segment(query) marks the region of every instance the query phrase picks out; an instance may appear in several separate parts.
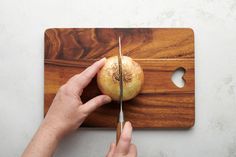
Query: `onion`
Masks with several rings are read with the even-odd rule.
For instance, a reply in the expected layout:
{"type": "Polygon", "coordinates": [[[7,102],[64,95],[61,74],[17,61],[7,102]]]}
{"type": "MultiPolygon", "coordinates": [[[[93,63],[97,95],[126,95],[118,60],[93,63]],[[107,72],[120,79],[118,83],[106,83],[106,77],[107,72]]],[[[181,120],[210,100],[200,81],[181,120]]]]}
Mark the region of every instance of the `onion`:
{"type": "MultiPolygon", "coordinates": [[[[123,83],[123,100],[129,100],[135,97],[141,90],[144,80],[144,74],[142,69],[140,65],[131,58],[126,56],[122,56],[122,63],[123,83]]],[[[102,93],[109,96],[114,100],[119,100],[120,91],[119,80],[119,73],[118,56],[114,56],[107,59],[105,64],[102,69],[98,72],[97,78],[97,82],[98,86],[102,93]]]]}

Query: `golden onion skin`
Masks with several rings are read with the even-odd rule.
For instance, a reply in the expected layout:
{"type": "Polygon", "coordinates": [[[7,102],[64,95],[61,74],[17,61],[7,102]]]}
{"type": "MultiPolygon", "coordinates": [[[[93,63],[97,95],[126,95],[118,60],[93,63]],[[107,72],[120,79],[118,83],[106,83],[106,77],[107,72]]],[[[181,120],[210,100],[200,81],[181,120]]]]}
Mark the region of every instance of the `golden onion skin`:
{"type": "MultiPolygon", "coordinates": [[[[139,92],[141,91],[144,80],[144,74],[142,69],[140,65],[131,58],[126,56],[122,56],[122,62],[123,82],[123,99],[124,101],[129,100],[133,98],[138,95],[139,92]]],[[[103,94],[110,96],[113,100],[118,101],[119,99],[119,94],[120,90],[119,83],[119,73],[118,56],[114,56],[107,59],[105,64],[99,72],[98,71],[97,78],[97,83],[100,90],[103,94]]]]}

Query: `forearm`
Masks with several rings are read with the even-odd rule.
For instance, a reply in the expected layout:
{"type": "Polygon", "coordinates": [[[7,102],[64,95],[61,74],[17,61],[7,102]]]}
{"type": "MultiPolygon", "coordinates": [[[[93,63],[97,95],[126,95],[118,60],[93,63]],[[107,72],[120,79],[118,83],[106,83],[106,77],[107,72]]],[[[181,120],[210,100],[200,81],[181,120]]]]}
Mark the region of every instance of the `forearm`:
{"type": "Polygon", "coordinates": [[[56,148],[59,142],[59,138],[53,129],[47,126],[48,125],[43,123],[40,127],[27,147],[22,156],[23,157],[51,157],[55,151],[56,148]]]}
{"type": "Polygon", "coordinates": [[[111,101],[110,97],[105,95],[101,95],[94,98],[83,104],[80,97],[82,93],[84,88],[90,83],[92,79],[97,73],[105,63],[105,58],[104,58],[96,62],[81,73],[76,75],[71,78],[61,87],[59,89],[50,107],[44,120],[39,129],[24,152],[22,157],[51,157],[55,151],[58,144],[61,139],[68,134],[76,130],[83,122],[85,118],[97,108],[111,101]]]}

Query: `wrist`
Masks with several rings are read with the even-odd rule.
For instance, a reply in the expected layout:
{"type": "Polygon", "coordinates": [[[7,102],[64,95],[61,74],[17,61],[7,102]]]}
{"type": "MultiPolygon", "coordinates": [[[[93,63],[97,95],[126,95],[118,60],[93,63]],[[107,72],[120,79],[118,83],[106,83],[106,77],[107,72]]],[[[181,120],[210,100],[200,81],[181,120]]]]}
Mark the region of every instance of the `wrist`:
{"type": "Polygon", "coordinates": [[[45,134],[49,136],[49,138],[55,141],[55,142],[59,142],[63,137],[62,132],[61,134],[60,129],[52,125],[48,122],[44,120],[41,125],[40,127],[40,131],[44,132],[45,134]]]}

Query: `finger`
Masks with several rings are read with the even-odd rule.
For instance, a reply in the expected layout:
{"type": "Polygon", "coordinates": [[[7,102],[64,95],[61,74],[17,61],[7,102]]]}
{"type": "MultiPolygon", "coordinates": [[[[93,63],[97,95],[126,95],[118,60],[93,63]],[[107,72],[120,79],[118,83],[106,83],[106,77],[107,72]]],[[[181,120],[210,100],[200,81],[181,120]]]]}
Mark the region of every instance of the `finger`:
{"type": "Polygon", "coordinates": [[[81,111],[85,114],[88,115],[96,109],[104,104],[111,102],[111,98],[109,96],[105,95],[101,95],[99,96],[98,96],[90,100],[84,104],[85,105],[80,106],[81,111]]]}
{"type": "Polygon", "coordinates": [[[68,80],[67,84],[68,84],[73,87],[76,87],[77,92],[81,95],[83,90],[91,81],[96,74],[101,68],[105,63],[106,59],[107,58],[103,58],[98,61],[97,61],[87,68],[82,72],[79,74],[75,75],[71,78],[68,80]]]}
{"type": "Polygon", "coordinates": [[[130,147],[128,154],[131,156],[135,156],[136,157],[137,155],[137,149],[135,145],[133,144],[131,144],[130,147]]]}
{"type": "Polygon", "coordinates": [[[117,143],[116,153],[123,155],[127,155],[128,154],[131,142],[132,134],[132,126],[130,122],[126,122],[125,124],[119,140],[118,145],[117,143]]]}
{"type": "Polygon", "coordinates": [[[115,143],[112,143],[110,146],[109,150],[106,156],[107,157],[112,157],[114,153],[116,147],[115,143]]]}

